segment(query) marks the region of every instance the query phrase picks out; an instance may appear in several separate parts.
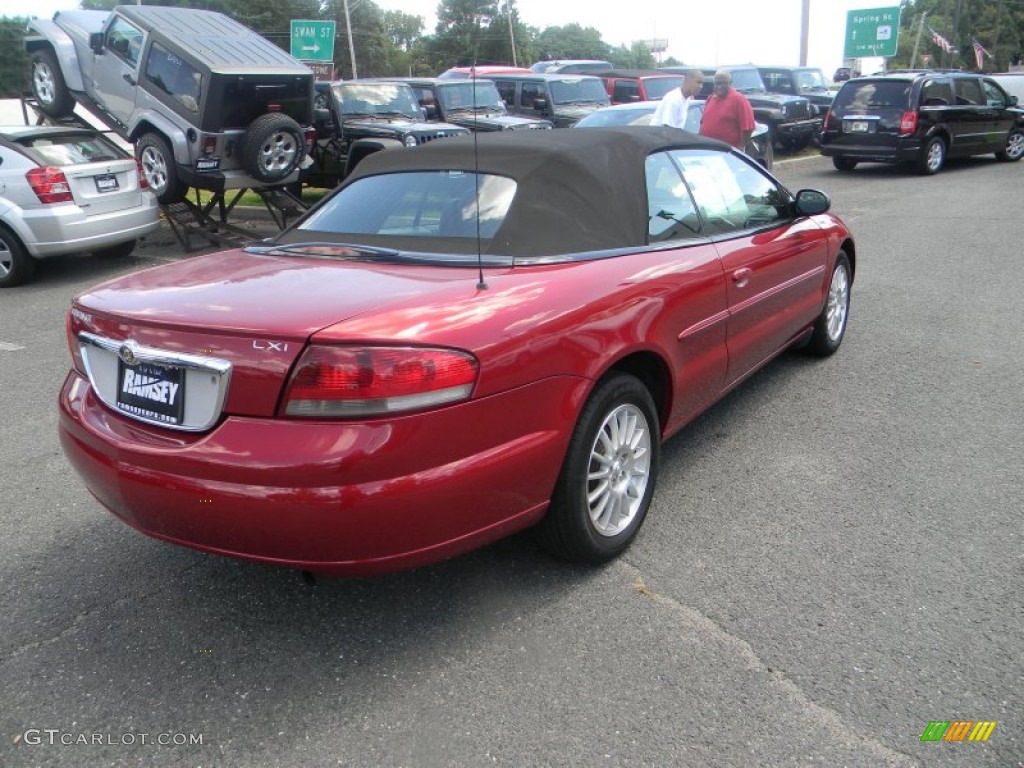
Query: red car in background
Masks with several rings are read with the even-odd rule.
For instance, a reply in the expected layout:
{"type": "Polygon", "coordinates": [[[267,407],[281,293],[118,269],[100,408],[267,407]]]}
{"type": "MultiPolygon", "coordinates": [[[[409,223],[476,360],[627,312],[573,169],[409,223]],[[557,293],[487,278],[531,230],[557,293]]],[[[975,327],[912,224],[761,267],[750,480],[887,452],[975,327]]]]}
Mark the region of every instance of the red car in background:
{"type": "Polygon", "coordinates": [[[623,552],[641,527],[656,485],[660,443],[774,356],[797,344],[823,357],[838,349],[845,332],[855,261],[854,240],[821,191],[790,192],[755,162],[728,147],[668,127],[501,133],[429,143],[413,153],[385,151],[368,157],[336,191],[269,244],[189,259],[112,280],[74,298],[66,323],[73,364],[60,394],[60,435],[65,452],[93,495],[118,517],[151,536],[215,553],[334,574],[369,574],[415,566],[460,553],[533,525],[549,551],[574,561],[597,563],[623,552]]]}

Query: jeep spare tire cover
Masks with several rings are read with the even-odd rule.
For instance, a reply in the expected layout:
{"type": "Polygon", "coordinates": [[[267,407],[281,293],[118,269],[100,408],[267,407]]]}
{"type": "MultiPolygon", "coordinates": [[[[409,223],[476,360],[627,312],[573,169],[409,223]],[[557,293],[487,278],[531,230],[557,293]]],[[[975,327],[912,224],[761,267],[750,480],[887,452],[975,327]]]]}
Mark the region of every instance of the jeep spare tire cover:
{"type": "Polygon", "coordinates": [[[253,121],[242,140],[242,161],[247,172],[253,177],[264,182],[279,182],[299,167],[305,153],[305,142],[303,130],[296,121],[287,115],[276,113],[267,113],[253,121]]]}

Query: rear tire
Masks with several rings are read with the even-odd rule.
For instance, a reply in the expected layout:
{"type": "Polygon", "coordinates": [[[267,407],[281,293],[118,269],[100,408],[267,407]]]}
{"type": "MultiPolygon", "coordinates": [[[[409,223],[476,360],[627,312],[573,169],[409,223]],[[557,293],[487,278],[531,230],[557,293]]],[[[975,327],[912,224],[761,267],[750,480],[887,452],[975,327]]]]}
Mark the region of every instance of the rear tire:
{"type": "Polygon", "coordinates": [[[917,168],[919,172],[925,175],[934,175],[940,172],[944,166],[947,152],[945,143],[940,137],[933,137],[926,143],[921,155],[917,162],[917,168]]]}
{"type": "Polygon", "coordinates": [[[557,557],[574,562],[596,564],[612,559],[626,549],[636,535],[647,513],[656,483],[660,443],[660,429],[654,404],[648,389],[634,375],[616,374],[598,384],[582,410],[572,436],[547,514],[535,530],[541,546],[557,557]]]}
{"type": "Polygon", "coordinates": [[[141,163],[143,175],[149,187],[156,195],[160,203],[165,204],[177,203],[185,198],[187,187],[178,178],[176,162],[170,146],[164,137],[155,133],[146,133],[140,138],[135,147],[136,156],[141,163]]]}
{"type": "Polygon", "coordinates": [[[810,340],[804,349],[809,354],[820,357],[830,356],[838,349],[845,335],[848,319],[851,288],[852,284],[852,273],[848,257],[841,249],[837,256],[824,306],[817,320],[810,340]]]}
{"type": "Polygon", "coordinates": [[[6,288],[19,285],[31,279],[35,273],[36,261],[26,250],[18,238],[11,231],[0,225],[0,288],[6,288]]]}
{"type": "Polygon", "coordinates": [[[840,157],[833,157],[833,164],[836,170],[844,172],[854,171],[858,163],[856,160],[840,157]]]}
{"type": "Polygon", "coordinates": [[[1015,128],[1008,134],[1006,145],[1004,149],[995,153],[996,159],[1003,162],[1015,162],[1020,160],[1024,155],[1024,130],[1015,128]]]}
{"type": "Polygon", "coordinates": [[[137,241],[134,239],[126,242],[93,251],[93,255],[100,258],[121,259],[128,257],[136,247],[137,241]]]}
{"type": "Polygon", "coordinates": [[[242,157],[243,165],[249,175],[264,183],[272,183],[279,182],[295,171],[301,163],[305,152],[305,140],[303,132],[298,123],[287,115],[276,113],[266,113],[253,121],[242,140],[242,157]]]}
{"type": "Polygon", "coordinates": [[[32,55],[30,68],[32,93],[40,110],[48,116],[55,118],[65,117],[73,113],[75,103],[67,87],[61,70],[53,53],[46,49],[40,49],[32,55]]]}

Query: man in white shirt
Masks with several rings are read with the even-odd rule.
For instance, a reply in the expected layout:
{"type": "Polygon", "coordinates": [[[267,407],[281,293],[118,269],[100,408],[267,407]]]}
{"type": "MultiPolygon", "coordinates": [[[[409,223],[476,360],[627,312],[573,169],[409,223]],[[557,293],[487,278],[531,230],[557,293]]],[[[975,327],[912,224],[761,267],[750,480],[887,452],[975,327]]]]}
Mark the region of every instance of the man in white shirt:
{"type": "Polygon", "coordinates": [[[661,99],[652,117],[650,124],[656,126],[663,125],[675,127],[682,129],[685,125],[689,106],[693,98],[701,92],[704,76],[702,71],[698,69],[692,69],[685,72],[683,81],[679,88],[674,88],[661,99]]]}

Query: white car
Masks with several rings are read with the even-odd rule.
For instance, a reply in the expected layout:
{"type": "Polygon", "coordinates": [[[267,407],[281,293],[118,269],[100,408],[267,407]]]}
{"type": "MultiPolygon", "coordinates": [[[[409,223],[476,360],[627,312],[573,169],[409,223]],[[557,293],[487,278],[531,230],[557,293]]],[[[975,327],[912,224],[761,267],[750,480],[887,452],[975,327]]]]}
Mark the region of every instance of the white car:
{"type": "Polygon", "coordinates": [[[0,288],[17,285],[32,278],[38,258],[86,251],[97,255],[124,256],[132,252],[138,238],[159,228],[159,207],[155,196],[147,189],[136,160],[99,132],[82,128],[20,126],[0,128],[0,288]]]}

